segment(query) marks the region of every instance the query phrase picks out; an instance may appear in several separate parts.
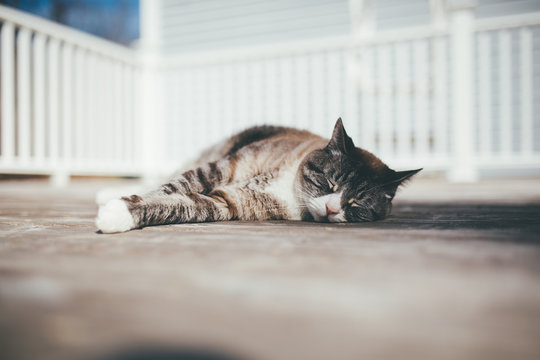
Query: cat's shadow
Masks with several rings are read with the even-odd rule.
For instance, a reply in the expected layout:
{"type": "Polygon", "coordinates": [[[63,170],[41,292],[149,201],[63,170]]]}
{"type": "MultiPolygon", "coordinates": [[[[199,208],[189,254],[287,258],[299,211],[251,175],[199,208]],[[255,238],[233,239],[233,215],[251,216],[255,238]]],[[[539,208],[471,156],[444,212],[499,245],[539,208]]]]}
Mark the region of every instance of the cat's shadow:
{"type": "Polygon", "coordinates": [[[231,355],[220,352],[209,350],[199,349],[179,348],[144,347],[146,348],[130,348],[116,351],[98,357],[91,360],[241,360],[241,358],[231,356],[231,355]]]}
{"type": "Polygon", "coordinates": [[[540,203],[533,203],[520,205],[512,204],[473,204],[455,203],[451,204],[429,203],[400,203],[395,205],[391,215],[384,220],[372,222],[342,223],[300,222],[294,221],[270,222],[274,224],[281,224],[287,226],[319,228],[317,227],[341,229],[345,228],[398,230],[423,230],[427,229],[434,230],[497,230],[515,231],[525,235],[540,234],[540,203]]]}
{"type": "MultiPolygon", "coordinates": [[[[456,231],[463,230],[488,231],[509,233],[507,237],[498,239],[506,240],[515,242],[540,243],[540,239],[537,235],[540,231],[540,203],[535,203],[519,205],[513,204],[466,204],[454,203],[450,204],[432,203],[397,203],[390,216],[383,220],[373,222],[339,223],[281,220],[267,221],[234,221],[164,225],[177,228],[180,232],[183,226],[195,226],[203,228],[212,228],[217,224],[221,226],[230,226],[232,230],[235,226],[271,227],[282,227],[301,228],[306,230],[331,229],[338,230],[342,229],[407,231],[414,230],[452,230],[456,231]]],[[[142,229],[134,229],[130,231],[139,231],[142,229]]],[[[152,228],[153,227],[147,227],[142,230],[152,228]]]]}
{"type": "Polygon", "coordinates": [[[538,220],[540,216],[540,203],[532,203],[519,205],[515,204],[473,204],[455,203],[451,204],[415,203],[402,203],[395,206],[391,216],[381,223],[394,228],[405,227],[427,227],[435,229],[520,229],[525,230],[530,228],[540,230],[540,224],[538,220]]]}

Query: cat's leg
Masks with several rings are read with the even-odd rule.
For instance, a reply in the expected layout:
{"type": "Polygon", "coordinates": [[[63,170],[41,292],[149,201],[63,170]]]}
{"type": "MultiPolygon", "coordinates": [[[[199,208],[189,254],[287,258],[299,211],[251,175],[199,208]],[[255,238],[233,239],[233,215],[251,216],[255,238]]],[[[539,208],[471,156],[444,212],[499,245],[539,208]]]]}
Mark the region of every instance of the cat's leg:
{"type": "Polygon", "coordinates": [[[208,209],[219,208],[223,202],[207,196],[214,188],[229,182],[234,174],[234,162],[229,159],[224,159],[209,163],[201,167],[187,171],[175,177],[157,189],[143,195],[137,195],[111,200],[99,208],[96,224],[101,231],[109,233],[126,231],[143,226],[187,222],[197,222],[223,220],[228,219],[218,211],[212,211],[208,209]]]}
{"type": "Polygon", "coordinates": [[[111,201],[104,206],[100,208],[96,222],[98,229],[105,233],[111,233],[127,231],[132,229],[155,225],[201,222],[229,220],[233,217],[225,200],[216,196],[212,197],[202,194],[163,194],[158,190],[141,196],[135,195],[111,201]]]}
{"type": "Polygon", "coordinates": [[[177,193],[190,194],[194,193],[203,194],[207,194],[217,187],[223,185],[227,184],[233,179],[236,161],[230,158],[227,158],[212,162],[191,170],[186,171],[179,175],[174,176],[169,182],[161,186],[160,189],[166,195],[177,193]]]}
{"type": "Polygon", "coordinates": [[[264,190],[265,176],[261,175],[242,183],[231,184],[219,187],[207,195],[194,193],[184,194],[178,192],[166,194],[161,188],[141,196],[135,195],[112,201],[105,206],[100,208],[96,224],[103,233],[112,233],[126,231],[147,226],[169,224],[234,220],[252,220],[285,219],[290,218],[285,206],[264,190]]]}

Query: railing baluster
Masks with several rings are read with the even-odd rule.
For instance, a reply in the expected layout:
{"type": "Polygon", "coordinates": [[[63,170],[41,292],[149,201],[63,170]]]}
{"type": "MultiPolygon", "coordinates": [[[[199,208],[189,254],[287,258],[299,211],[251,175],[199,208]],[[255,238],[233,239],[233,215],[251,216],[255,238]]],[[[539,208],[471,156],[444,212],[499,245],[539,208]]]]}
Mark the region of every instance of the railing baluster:
{"type": "Polygon", "coordinates": [[[437,156],[448,156],[448,135],[449,131],[448,120],[448,71],[447,48],[447,40],[443,37],[438,37],[434,40],[433,77],[434,82],[433,91],[433,123],[434,151],[437,156]]]}
{"type": "Polygon", "coordinates": [[[479,128],[479,141],[480,153],[483,155],[488,155],[492,154],[492,124],[493,120],[492,115],[492,99],[491,95],[492,87],[492,61],[491,42],[489,33],[480,33],[478,36],[479,62],[479,88],[477,92],[478,96],[479,118],[478,124],[479,128]]]}
{"type": "Polygon", "coordinates": [[[377,48],[378,58],[378,99],[377,103],[379,115],[377,119],[378,124],[377,129],[377,134],[379,139],[378,150],[382,156],[387,157],[392,155],[392,127],[391,106],[392,108],[391,78],[392,74],[391,69],[391,62],[390,45],[384,45],[377,48]]]}
{"type": "Polygon", "coordinates": [[[298,56],[294,59],[296,71],[295,70],[296,92],[295,96],[296,100],[296,105],[297,111],[296,118],[297,126],[300,128],[307,129],[309,122],[309,95],[307,91],[309,81],[308,60],[306,56],[298,56]]]}
{"type": "Polygon", "coordinates": [[[375,111],[374,104],[375,100],[373,75],[374,71],[374,49],[371,47],[365,47],[362,52],[362,59],[360,75],[360,81],[362,101],[362,113],[360,133],[361,133],[361,143],[357,145],[363,148],[370,150],[374,150],[374,133],[375,129],[374,125],[375,115],[375,111]]]}
{"type": "Polygon", "coordinates": [[[45,89],[46,85],[45,76],[46,54],[45,51],[46,37],[42,34],[37,33],[34,38],[33,53],[33,65],[34,69],[33,74],[34,79],[33,83],[34,95],[33,101],[34,111],[34,157],[37,166],[41,166],[45,160],[46,146],[46,131],[45,122],[46,116],[45,109],[45,89]]]}
{"type": "MultiPolygon", "coordinates": [[[[210,141],[216,142],[220,140],[222,135],[219,131],[219,118],[221,111],[220,107],[218,77],[219,75],[217,67],[214,64],[208,72],[206,79],[207,83],[207,93],[206,95],[209,102],[213,106],[210,106],[208,113],[208,133],[210,141]]],[[[253,121],[257,119],[251,119],[253,121]]],[[[250,94],[253,96],[253,93],[250,94]]]]}
{"type": "Polygon", "coordinates": [[[73,163],[81,164],[85,162],[84,134],[86,101],[85,73],[85,54],[84,50],[77,48],[75,51],[75,90],[74,105],[75,113],[73,125],[74,129],[74,161],[73,163]]]}
{"type": "MultiPolygon", "coordinates": [[[[183,137],[185,144],[183,148],[190,156],[195,156],[194,150],[196,147],[196,136],[195,126],[192,125],[195,120],[197,115],[196,98],[194,90],[196,79],[193,69],[189,68],[186,71],[186,83],[188,86],[188,90],[185,97],[186,117],[186,121],[184,122],[183,137]]],[[[229,71],[230,76],[230,80],[228,83],[228,94],[232,94],[236,91],[234,75],[232,65],[229,71]]],[[[233,96],[231,96],[230,104],[233,106],[233,96]]],[[[232,120],[233,113],[230,112],[229,115],[232,120]]]]}
{"type": "Polygon", "coordinates": [[[15,28],[13,24],[9,22],[4,22],[1,29],[1,72],[2,76],[1,81],[1,123],[2,127],[1,138],[1,148],[0,150],[1,160],[6,163],[10,163],[14,161],[15,149],[15,103],[14,94],[15,90],[14,67],[14,46],[15,28]]]}
{"type": "MultiPolygon", "coordinates": [[[[122,123],[124,128],[122,129],[124,138],[122,149],[122,154],[121,159],[124,164],[129,163],[130,157],[130,150],[133,136],[132,132],[133,122],[133,77],[132,68],[128,65],[124,64],[122,67],[123,75],[122,91],[124,94],[123,110],[124,116],[122,123]]],[[[182,121],[182,117],[176,121],[182,121]]]]}
{"type": "Polygon", "coordinates": [[[512,54],[511,47],[511,38],[508,30],[503,30],[499,32],[499,54],[500,58],[499,69],[499,74],[500,78],[499,87],[500,117],[500,140],[501,146],[500,151],[503,156],[509,156],[512,152],[512,119],[511,115],[512,109],[512,73],[511,69],[512,65],[511,58],[512,54]]]}
{"type": "MultiPolygon", "coordinates": [[[[277,109],[278,105],[277,98],[278,100],[277,75],[277,63],[275,59],[269,59],[265,61],[265,77],[262,83],[266,86],[265,93],[265,105],[263,113],[264,118],[266,123],[275,123],[279,122],[277,109]]],[[[226,101],[225,104],[226,107],[226,101]]]]}
{"type": "MultiPolygon", "coordinates": [[[[133,70],[133,102],[135,106],[133,114],[132,135],[132,141],[130,151],[131,160],[133,164],[139,164],[145,160],[142,147],[137,145],[141,143],[143,138],[142,132],[143,130],[143,123],[142,112],[143,114],[142,94],[141,90],[142,82],[143,70],[139,68],[133,70]]],[[[187,107],[189,103],[186,102],[187,107]]]]}
{"type": "Polygon", "coordinates": [[[414,97],[414,106],[415,110],[414,115],[414,123],[415,133],[414,131],[415,144],[414,151],[416,156],[428,156],[430,152],[429,145],[429,131],[427,113],[427,104],[428,78],[427,73],[428,69],[427,52],[427,42],[423,40],[419,41],[415,41],[413,46],[414,52],[414,82],[415,86],[414,97]]]}
{"type": "Polygon", "coordinates": [[[406,159],[410,157],[411,149],[411,93],[412,87],[410,65],[411,67],[410,55],[410,43],[397,44],[396,51],[396,85],[397,91],[396,95],[397,135],[397,156],[406,159]]]}
{"type": "Polygon", "coordinates": [[[47,47],[48,49],[48,88],[47,86],[48,94],[48,135],[49,161],[54,170],[56,170],[59,158],[59,54],[60,44],[58,40],[54,39],[50,39],[47,47]]]}
{"type": "MultiPolygon", "coordinates": [[[[198,121],[197,123],[203,128],[208,130],[210,125],[209,120],[209,113],[207,105],[208,96],[207,81],[208,74],[206,73],[207,69],[201,68],[197,68],[195,71],[195,76],[194,87],[196,110],[195,117],[198,121]]],[[[243,81],[239,81],[238,85],[244,92],[240,100],[243,105],[239,107],[242,111],[242,116],[239,116],[239,121],[244,127],[247,120],[247,106],[246,102],[247,90],[247,71],[244,66],[244,74],[243,81]]],[[[195,145],[198,152],[204,148],[203,144],[196,142],[195,145]]],[[[195,130],[192,134],[196,137],[200,136],[195,130]]],[[[193,130],[196,127],[192,126],[193,130]]]]}
{"type": "Polygon", "coordinates": [[[292,90],[294,87],[294,71],[293,66],[292,59],[289,58],[279,59],[281,70],[280,84],[281,104],[281,123],[290,126],[293,120],[294,112],[294,94],[292,90]]]}
{"type": "Polygon", "coordinates": [[[358,103],[359,102],[358,81],[358,63],[356,57],[356,49],[349,49],[344,51],[344,72],[343,76],[344,80],[344,97],[343,101],[345,106],[344,115],[347,125],[347,131],[352,138],[357,142],[360,137],[359,127],[360,123],[358,103]]]}
{"type": "Polygon", "coordinates": [[[121,90],[121,80],[120,65],[115,60],[107,59],[102,59],[103,73],[104,74],[103,83],[109,88],[108,97],[102,100],[103,105],[103,112],[101,116],[103,120],[101,127],[110,129],[109,135],[107,141],[106,153],[102,155],[107,164],[112,168],[119,164],[121,150],[121,146],[123,141],[122,122],[122,109],[121,105],[123,97],[121,90]]]}
{"type": "Polygon", "coordinates": [[[97,56],[95,60],[95,110],[93,122],[95,124],[94,129],[95,133],[93,139],[95,143],[95,153],[96,157],[99,161],[96,166],[112,169],[115,157],[113,139],[117,137],[116,130],[117,125],[113,105],[116,101],[116,89],[114,85],[115,79],[115,74],[112,68],[112,60],[97,56]]]}
{"type": "Polygon", "coordinates": [[[27,164],[30,158],[31,137],[30,128],[30,116],[31,110],[30,99],[30,52],[31,30],[24,28],[19,30],[17,42],[17,83],[18,123],[18,156],[22,164],[27,164]]]}
{"type": "Polygon", "coordinates": [[[73,68],[73,46],[68,44],[64,44],[62,54],[62,98],[61,102],[62,106],[62,123],[63,157],[64,165],[67,169],[71,164],[71,160],[73,156],[73,151],[72,147],[73,139],[73,130],[72,130],[74,121],[73,116],[73,75],[74,75],[73,68]]]}
{"type": "Polygon", "coordinates": [[[114,124],[114,131],[110,139],[112,152],[106,157],[113,160],[111,161],[116,164],[121,164],[123,143],[125,140],[124,128],[125,116],[123,105],[125,99],[125,95],[122,90],[123,76],[122,67],[120,63],[114,62],[107,62],[107,65],[112,73],[113,85],[111,89],[112,94],[111,99],[113,101],[112,110],[107,114],[103,114],[110,117],[108,120],[109,124],[114,124]]]}
{"type": "Polygon", "coordinates": [[[98,137],[97,138],[98,133],[96,128],[98,119],[96,115],[98,103],[97,98],[98,89],[97,88],[96,56],[90,53],[87,53],[86,62],[86,66],[87,70],[86,75],[85,84],[87,92],[85,100],[86,104],[84,127],[85,128],[84,137],[86,156],[91,166],[96,166],[99,162],[97,161],[98,137]]]}
{"type": "Polygon", "coordinates": [[[312,55],[311,64],[311,100],[312,106],[311,113],[312,121],[311,129],[320,134],[325,134],[330,130],[327,125],[329,121],[326,114],[325,109],[326,90],[324,79],[324,72],[325,64],[323,55],[319,53],[312,55]]]}
{"type": "Polygon", "coordinates": [[[520,68],[521,94],[520,98],[521,102],[521,151],[524,156],[532,155],[533,151],[533,142],[534,138],[532,110],[532,82],[531,80],[533,72],[532,61],[532,50],[533,46],[531,29],[527,27],[520,30],[520,68]]]}
{"type": "MultiPolygon", "coordinates": [[[[342,99],[341,86],[342,80],[340,77],[340,68],[342,64],[340,60],[340,52],[334,52],[326,54],[327,62],[327,70],[326,75],[327,79],[326,84],[327,82],[328,119],[324,119],[328,123],[332,123],[337,120],[338,117],[343,117],[342,99]]],[[[346,125],[349,123],[349,119],[344,119],[346,125]]],[[[307,83],[304,89],[308,89],[307,83]]]]}
{"type": "MultiPolygon", "coordinates": [[[[182,103],[184,99],[182,92],[181,74],[181,70],[169,70],[167,78],[165,80],[165,93],[171,95],[165,98],[168,102],[170,108],[171,118],[169,119],[168,128],[173,134],[181,134],[183,130],[182,125],[185,120],[182,114],[182,103]]],[[[175,158],[179,158],[183,152],[182,148],[183,144],[179,141],[175,141],[175,137],[173,137],[170,142],[171,153],[167,153],[168,160],[173,162],[175,158]]],[[[212,109],[213,113],[218,111],[218,107],[216,105],[216,109],[212,109]]],[[[220,121],[217,117],[215,120],[220,121]]],[[[219,133],[218,129],[214,130],[219,133]]]]}
{"type": "MultiPolygon", "coordinates": [[[[222,118],[223,123],[222,127],[224,134],[222,135],[229,135],[231,129],[230,128],[229,124],[233,123],[235,118],[235,96],[237,89],[235,85],[235,73],[234,66],[230,64],[224,65],[223,86],[223,120],[222,118]]],[[[189,73],[184,72],[185,82],[187,86],[191,86],[192,78],[189,73]]],[[[187,88],[184,87],[185,97],[185,101],[189,107],[188,100],[191,96],[191,91],[187,88]]],[[[189,110],[186,112],[186,117],[190,116],[189,110]]]]}

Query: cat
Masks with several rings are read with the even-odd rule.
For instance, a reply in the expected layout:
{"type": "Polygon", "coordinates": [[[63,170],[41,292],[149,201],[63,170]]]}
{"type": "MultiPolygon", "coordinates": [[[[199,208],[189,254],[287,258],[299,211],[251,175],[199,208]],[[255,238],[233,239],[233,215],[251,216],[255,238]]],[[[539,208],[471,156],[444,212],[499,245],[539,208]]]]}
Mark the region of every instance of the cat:
{"type": "Polygon", "coordinates": [[[155,225],[236,220],[298,220],[324,222],[362,222],[380,220],[388,216],[397,188],[422,169],[395,172],[371,153],[354,145],[353,141],[346,133],[340,117],[336,122],[330,141],[308,131],[276,126],[259,126],[250,128],[205,151],[195,163],[192,169],[173,176],[170,181],[143,195],[133,195],[111,200],[99,208],[96,224],[101,233],[115,233],[155,225]]]}

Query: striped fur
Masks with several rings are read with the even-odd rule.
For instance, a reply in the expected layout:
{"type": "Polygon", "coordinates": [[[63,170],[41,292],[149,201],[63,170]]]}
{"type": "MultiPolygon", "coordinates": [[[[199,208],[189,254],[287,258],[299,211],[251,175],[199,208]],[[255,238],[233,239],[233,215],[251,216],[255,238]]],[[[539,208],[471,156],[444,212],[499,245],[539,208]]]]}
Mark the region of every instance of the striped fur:
{"type": "Polygon", "coordinates": [[[96,222],[101,232],[116,232],[153,225],[234,220],[276,220],[281,219],[327,221],[370,221],[383,218],[389,213],[392,199],[398,186],[418,171],[396,172],[390,169],[374,155],[355,146],[347,135],[339,118],[331,138],[327,140],[309,132],[286,127],[262,126],[248,129],[205,151],[189,170],[174,175],[169,182],[146,194],[123,197],[124,208],[114,202],[114,210],[108,204],[101,208],[96,222]],[[115,223],[114,215],[126,223],[125,218],[131,216],[133,220],[129,228],[106,225],[115,223]]]}

